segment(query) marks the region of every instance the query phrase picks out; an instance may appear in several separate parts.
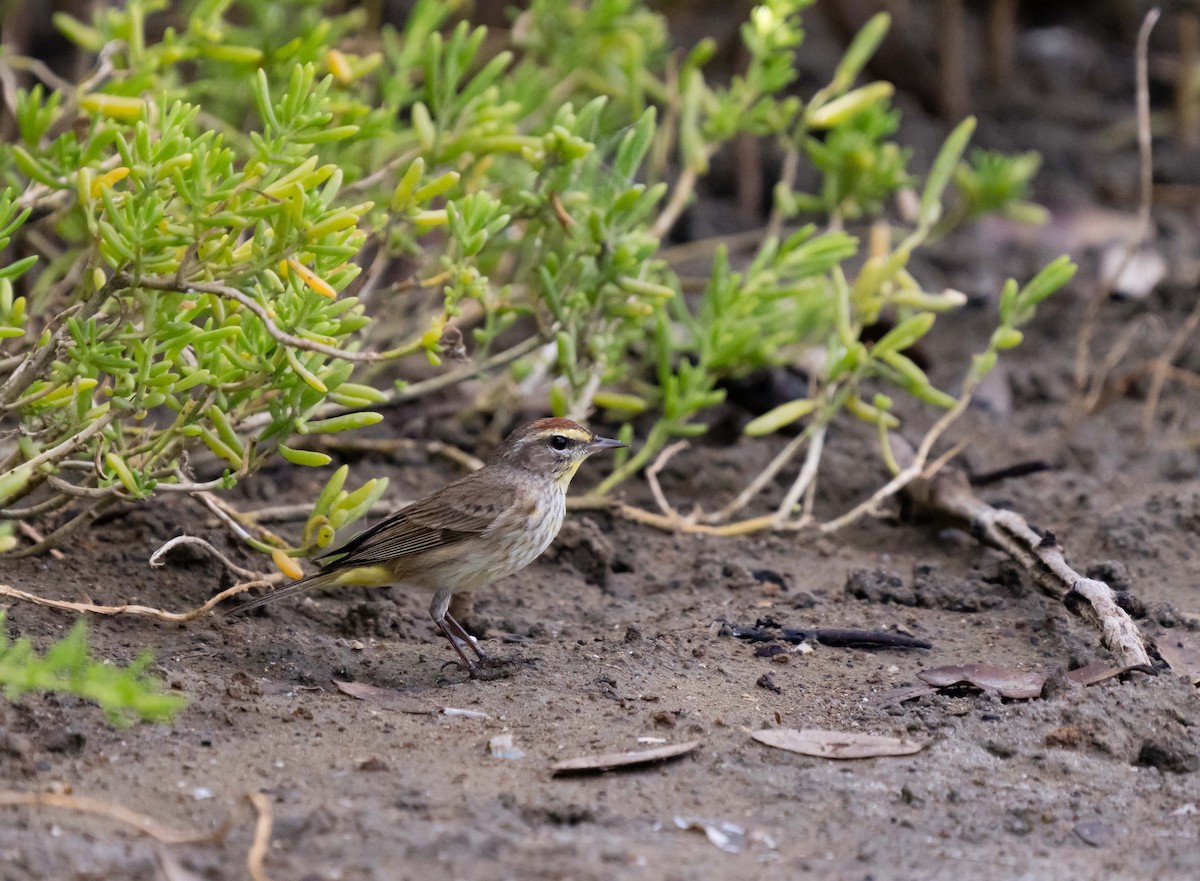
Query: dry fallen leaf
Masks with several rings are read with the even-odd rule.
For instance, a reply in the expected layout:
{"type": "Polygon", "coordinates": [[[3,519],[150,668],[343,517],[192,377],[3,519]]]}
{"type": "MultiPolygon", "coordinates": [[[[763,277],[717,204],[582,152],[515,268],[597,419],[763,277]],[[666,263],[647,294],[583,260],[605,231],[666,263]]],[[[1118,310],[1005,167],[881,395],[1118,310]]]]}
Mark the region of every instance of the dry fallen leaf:
{"type": "Polygon", "coordinates": [[[993,691],[1008,699],[1029,699],[1039,697],[1046,679],[1045,674],[1034,671],[1022,671],[1017,669],[982,663],[953,665],[928,669],[918,673],[918,678],[938,688],[945,688],[968,683],[985,691],[993,691]]]}
{"type": "Polygon", "coordinates": [[[1099,661],[1093,661],[1081,667],[1069,671],[1065,674],[1068,680],[1086,686],[1095,685],[1107,681],[1132,669],[1142,669],[1139,667],[1115,666],[1099,661]]]}
{"type": "Polygon", "coordinates": [[[850,759],[908,755],[921,751],[928,744],[905,738],[815,729],[764,729],[751,732],[752,737],[765,745],[809,756],[834,759],[850,759]]]}
{"type": "Polygon", "coordinates": [[[1160,655],[1168,664],[1173,672],[1179,675],[1188,677],[1193,685],[1200,685],[1200,646],[1184,639],[1175,633],[1157,639],[1157,647],[1160,655]]]}
{"type": "Polygon", "coordinates": [[[557,762],[552,769],[554,775],[577,773],[593,773],[635,766],[672,759],[690,752],[700,745],[700,741],[696,740],[647,750],[587,756],[557,762]]]}
{"type": "Polygon", "coordinates": [[[416,700],[399,690],[384,688],[363,683],[334,680],[335,686],[343,693],[361,700],[373,702],[390,707],[404,713],[418,715],[432,715],[440,712],[437,708],[416,700]]]}

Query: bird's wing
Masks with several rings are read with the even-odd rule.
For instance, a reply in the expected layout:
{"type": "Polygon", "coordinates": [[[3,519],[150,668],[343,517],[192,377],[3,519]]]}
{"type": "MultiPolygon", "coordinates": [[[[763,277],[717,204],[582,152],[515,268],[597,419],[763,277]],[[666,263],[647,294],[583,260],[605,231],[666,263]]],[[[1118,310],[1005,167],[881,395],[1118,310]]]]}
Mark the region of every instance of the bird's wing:
{"type": "Polygon", "coordinates": [[[431,496],[398,511],[361,533],[339,548],[319,558],[326,571],[372,565],[454,544],[485,532],[494,522],[498,516],[515,502],[516,494],[512,488],[490,485],[483,492],[471,475],[431,496]]]}

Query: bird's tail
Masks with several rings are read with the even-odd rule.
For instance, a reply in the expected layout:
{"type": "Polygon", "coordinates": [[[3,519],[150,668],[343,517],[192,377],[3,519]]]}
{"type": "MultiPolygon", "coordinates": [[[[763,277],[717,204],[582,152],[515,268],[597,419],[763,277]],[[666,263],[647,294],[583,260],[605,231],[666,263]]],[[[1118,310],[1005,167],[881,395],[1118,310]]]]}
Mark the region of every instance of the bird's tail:
{"type": "Polygon", "coordinates": [[[340,572],[321,571],[270,591],[262,595],[233,607],[224,614],[227,616],[238,615],[260,607],[295,595],[312,589],[335,584],[339,580],[340,572]]]}

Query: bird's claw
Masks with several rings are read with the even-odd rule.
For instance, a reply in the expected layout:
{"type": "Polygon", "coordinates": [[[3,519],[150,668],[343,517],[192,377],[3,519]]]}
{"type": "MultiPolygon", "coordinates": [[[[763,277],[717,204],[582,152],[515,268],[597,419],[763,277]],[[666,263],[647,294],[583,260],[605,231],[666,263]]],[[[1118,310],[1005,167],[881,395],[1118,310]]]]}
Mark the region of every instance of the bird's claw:
{"type": "MultiPolygon", "coordinates": [[[[517,667],[531,666],[542,661],[540,657],[527,657],[516,655],[498,657],[486,655],[466,667],[466,672],[469,678],[482,681],[491,681],[510,677],[515,674],[517,667]]],[[[449,666],[458,670],[463,670],[464,666],[461,660],[448,660],[439,668],[444,672],[449,666]]]]}

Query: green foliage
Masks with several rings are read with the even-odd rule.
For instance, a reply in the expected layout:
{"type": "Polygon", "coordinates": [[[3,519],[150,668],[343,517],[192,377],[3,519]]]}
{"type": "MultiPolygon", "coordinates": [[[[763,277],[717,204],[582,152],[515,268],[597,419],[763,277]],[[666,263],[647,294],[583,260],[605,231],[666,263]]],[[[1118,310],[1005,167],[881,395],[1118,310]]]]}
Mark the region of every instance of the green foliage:
{"type": "MultiPolygon", "coordinates": [[[[617,461],[603,492],[637,471],[672,437],[703,433],[702,413],[721,399],[718,382],[820,347],[827,353],[812,399],[753,425],[755,432],[799,419],[822,425],[843,412],[892,426],[889,391],[901,390],[941,407],[951,403],[903,353],[963,298],[955,292],[927,292],[905,267],[927,238],[983,211],[1021,212],[1035,161],[981,154],[962,164],[972,123],[954,130],[923,184],[919,220],[862,261],[843,221],[877,214],[900,187],[921,187],[895,134],[890,83],[855,83],[890,22],[878,15],[858,34],[829,83],[806,100],[791,93],[807,0],[769,0],[754,8],[741,33],[748,59],[744,72],[717,86],[705,72],[714,47],[705,41],[677,61],[668,53],[665,20],[637,0],[537,0],[513,22],[511,47],[499,50],[444,3],[419,0],[401,31],[372,32],[362,9],[331,17],[313,0],[201,0],[176,13],[161,37],[147,38],[144,18],[167,4],[144,0],[101,10],[90,24],[57,16],[62,31],[99,57],[97,71],[69,95],[39,86],[18,94],[18,142],[0,146],[0,248],[9,240],[22,258],[0,269],[0,418],[20,431],[14,449],[0,448],[0,516],[29,517],[67,506],[79,513],[62,534],[117,500],[228,487],[278,453],[296,466],[324,467],[330,457],[298,445],[294,437],[358,428],[379,419],[370,409],[397,396],[416,397],[430,386],[387,386],[379,364],[421,357],[436,366],[469,329],[474,360],[516,358],[490,351],[502,333],[524,335],[513,370],[557,412],[582,417],[598,406],[621,418],[644,412],[654,419],[638,451],[617,461]],[[718,249],[703,295],[689,303],[659,244],[719,147],[742,132],[777,138],[798,162],[807,156],[823,177],[819,193],[794,193],[787,179],[776,190],[777,220],[815,214],[809,227],[765,240],[747,266],[736,266],[718,249]],[[898,323],[892,335],[868,349],[861,330],[886,315],[898,323]],[[219,477],[195,484],[187,457],[218,464],[219,477]],[[954,182],[954,210],[941,209],[954,182]],[[683,171],[670,191],[671,166],[683,171]]],[[[348,492],[339,470],[314,508],[299,548],[282,548],[261,533],[250,542],[285,559],[322,547],[380,496],[382,481],[348,492]]],[[[1025,296],[1000,328],[1011,331],[1034,302],[1025,296]]]]}
{"type": "Polygon", "coordinates": [[[836,128],[829,132],[824,139],[808,138],[804,146],[810,159],[823,176],[822,191],[817,195],[783,193],[788,214],[820,213],[852,219],[882,210],[884,200],[911,181],[906,169],[911,151],[884,140],[896,131],[899,121],[899,112],[885,107],[880,103],[871,103],[847,118],[836,128]]]}
{"type": "Polygon", "coordinates": [[[1046,221],[1046,209],[1028,201],[1031,183],[1041,164],[1040,156],[1033,152],[1011,155],[985,150],[973,150],[969,162],[960,163],[955,172],[954,179],[963,201],[959,211],[970,219],[987,213],[998,212],[1020,222],[1041,223],[1046,221]]]}
{"type": "Polygon", "coordinates": [[[67,636],[50,647],[40,657],[27,637],[12,641],[7,636],[4,613],[0,610],[0,680],[6,699],[16,700],[26,693],[37,691],[61,692],[96,701],[111,724],[124,726],[138,720],[160,722],[171,721],[186,705],[188,700],[182,695],[163,692],[160,683],[146,672],[153,659],[147,651],[125,668],[92,659],[89,655],[86,620],[78,620],[67,636]]]}

